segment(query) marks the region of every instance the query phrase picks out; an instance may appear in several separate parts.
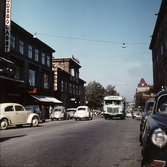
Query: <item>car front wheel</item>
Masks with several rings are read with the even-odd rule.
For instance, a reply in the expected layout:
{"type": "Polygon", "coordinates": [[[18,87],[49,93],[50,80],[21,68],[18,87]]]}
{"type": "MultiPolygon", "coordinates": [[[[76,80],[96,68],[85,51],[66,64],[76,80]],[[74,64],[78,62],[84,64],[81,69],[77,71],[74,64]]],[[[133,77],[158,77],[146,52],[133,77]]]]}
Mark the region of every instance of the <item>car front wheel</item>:
{"type": "Polygon", "coordinates": [[[33,117],[32,121],[31,126],[35,127],[38,126],[39,122],[39,120],[36,116],[34,117],[33,117]]]}
{"type": "Polygon", "coordinates": [[[8,125],[8,123],[7,119],[2,119],[0,122],[0,129],[3,130],[7,129],[8,125]]]}

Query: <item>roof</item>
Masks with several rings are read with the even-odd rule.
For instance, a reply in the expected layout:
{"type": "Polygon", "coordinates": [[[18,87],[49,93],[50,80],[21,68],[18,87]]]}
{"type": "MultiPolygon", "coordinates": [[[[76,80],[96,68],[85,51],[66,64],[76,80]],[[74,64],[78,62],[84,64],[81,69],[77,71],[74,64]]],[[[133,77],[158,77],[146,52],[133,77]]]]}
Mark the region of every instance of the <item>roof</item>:
{"type": "Polygon", "coordinates": [[[33,35],[17,24],[13,21],[11,21],[11,28],[12,26],[11,30],[13,34],[19,34],[24,39],[25,36],[27,40],[28,39],[35,42],[36,44],[41,45],[46,48],[52,52],[54,52],[56,51],[49,46],[37,38],[34,38],[33,35]]]}

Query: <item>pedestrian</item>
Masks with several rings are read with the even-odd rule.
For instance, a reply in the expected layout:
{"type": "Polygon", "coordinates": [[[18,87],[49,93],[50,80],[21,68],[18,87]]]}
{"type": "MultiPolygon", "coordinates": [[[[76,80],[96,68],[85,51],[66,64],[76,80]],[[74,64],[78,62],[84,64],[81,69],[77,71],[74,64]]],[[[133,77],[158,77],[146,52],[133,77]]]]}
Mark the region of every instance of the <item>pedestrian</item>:
{"type": "Polygon", "coordinates": [[[49,115],[51,115],[52,111],[53,107],[52,109],[52,106],[49,106],[49,115]]]}
{"type": "Polygon", "coordinates": [[[42,105],[41,110],[41,115],[42,113],[41,118],[42,122],[45,122],[45,117],[46,111],[44,105],[42,105]]]}
{"type": "Polygon", "coordinates": [[[133,120],[134,118],[134,106],[131,111],[131,116],[133,120]]]}

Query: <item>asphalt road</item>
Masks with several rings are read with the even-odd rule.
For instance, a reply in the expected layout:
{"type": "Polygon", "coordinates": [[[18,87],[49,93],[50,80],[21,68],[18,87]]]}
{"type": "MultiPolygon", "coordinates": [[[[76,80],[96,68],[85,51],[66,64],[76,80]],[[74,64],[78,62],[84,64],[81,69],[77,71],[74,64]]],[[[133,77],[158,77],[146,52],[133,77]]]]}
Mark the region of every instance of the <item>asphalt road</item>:
{"type": "Polygon", "coordinates": [[[47,167],[64,166],[69,167],[73,166],[96,167],[140,167],[141,159],[141,148],[138,140],[139,130],[139,120],[128,118],[124,120],[115,119],[111,120],[107,120],[97,117],[89,121],[85,120],[77,121],[73,120],[55,121],[48,121],[45,123],[40,124],[36,127],[25,126],[21,128],[11,127],[6,130],[0,130],[1,137],[0,142],[0,166],[13,167],[47,167]]]}

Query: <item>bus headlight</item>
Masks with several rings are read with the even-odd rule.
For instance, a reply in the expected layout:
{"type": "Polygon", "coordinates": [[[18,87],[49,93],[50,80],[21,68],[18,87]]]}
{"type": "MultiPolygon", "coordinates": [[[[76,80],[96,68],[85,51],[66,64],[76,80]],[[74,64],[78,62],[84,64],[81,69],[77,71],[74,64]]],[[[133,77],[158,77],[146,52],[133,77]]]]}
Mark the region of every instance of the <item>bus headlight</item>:
{"type": "Polygon", "coordinates": [[[166,145],[167,143],[167,137],[166,133],[159,128],[160,129],[155,130],[152,135],[151,139],[154,145],[155,145],[161,148],[162,147],[166,145]]]}

